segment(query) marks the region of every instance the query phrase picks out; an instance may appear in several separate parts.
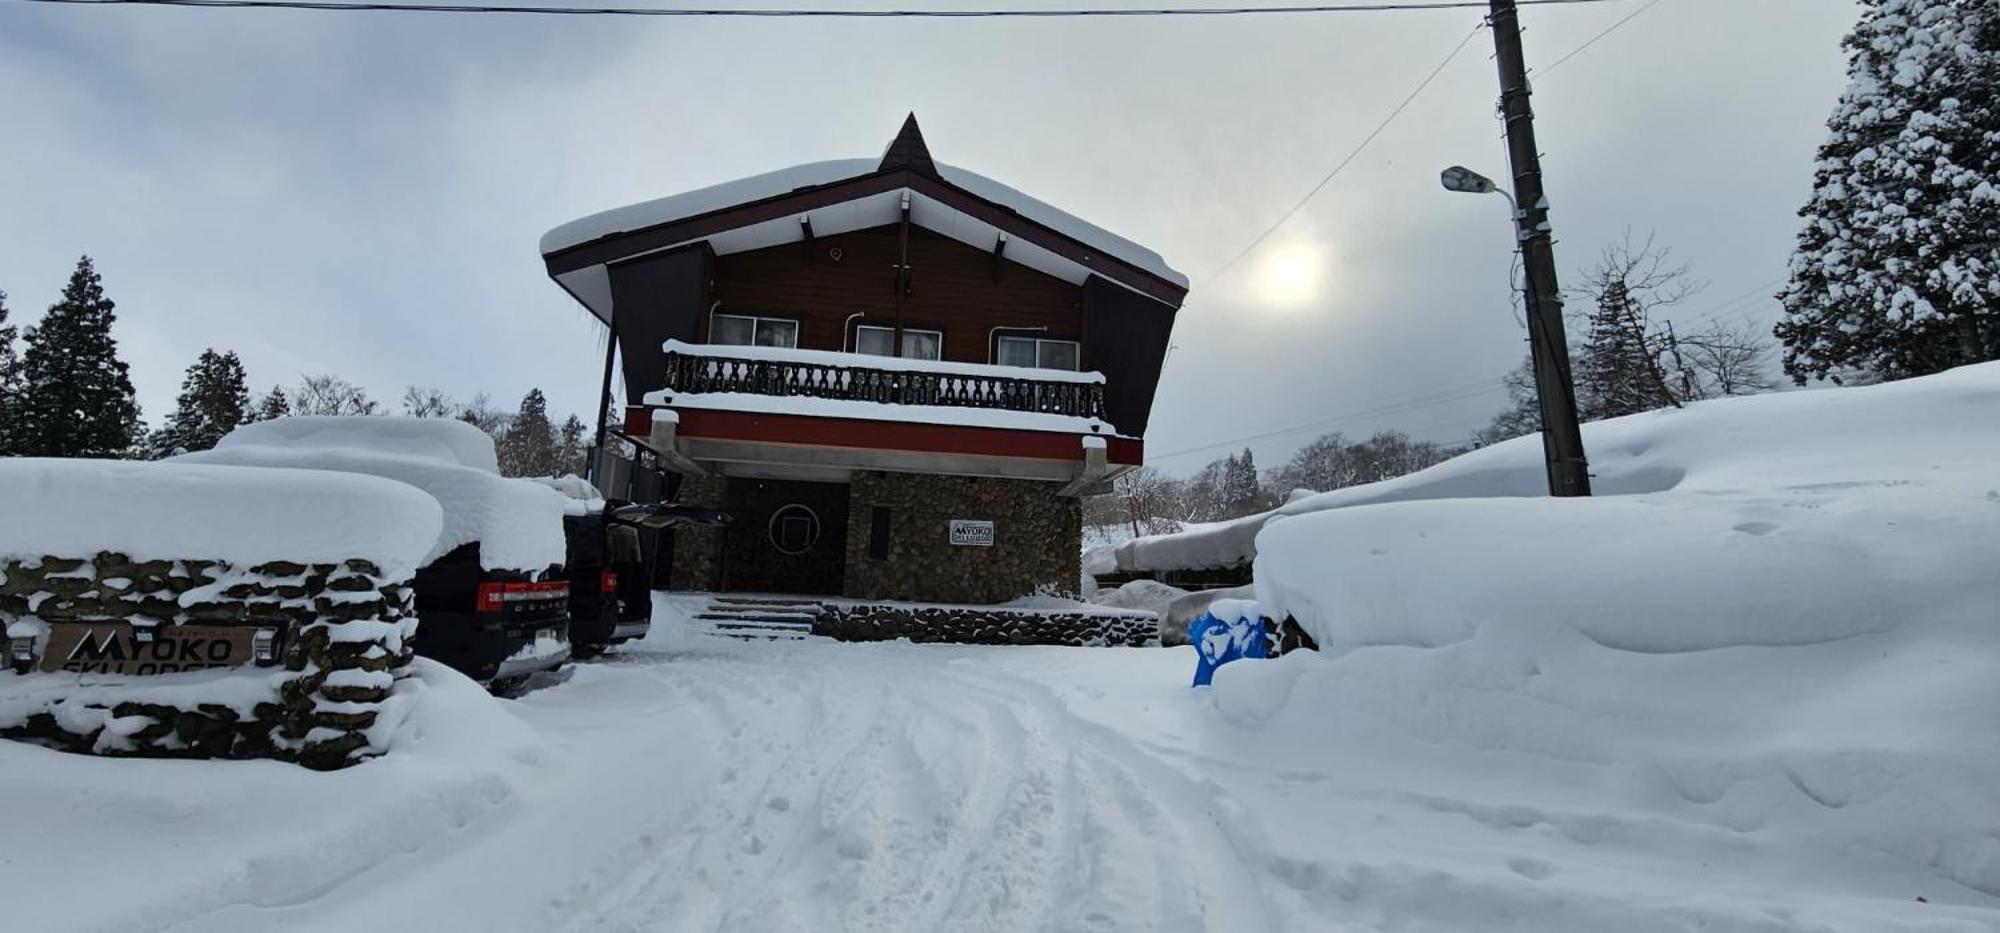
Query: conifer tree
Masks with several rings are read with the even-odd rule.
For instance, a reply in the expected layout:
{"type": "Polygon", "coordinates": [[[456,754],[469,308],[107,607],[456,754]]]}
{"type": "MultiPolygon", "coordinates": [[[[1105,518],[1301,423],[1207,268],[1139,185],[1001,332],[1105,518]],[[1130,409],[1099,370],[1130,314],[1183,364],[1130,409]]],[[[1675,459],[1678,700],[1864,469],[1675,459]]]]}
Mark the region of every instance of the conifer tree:
{"type": "Polygon", "coordinates": [[[245,420],[250,408],[244,369],[235,352],[219,353],[210,348],[204,350],[186,372],[175,411],[162,429],[154,434],[151,445],[154,458],[213,448],[221,438],[245,420]]]}
{"type": "Polygon", "coordinates": [[[281,386],[273,386],[266,394],[259,398],[250,411],[246,413],[245,422],[265,421],[288,416],[292,413],[289,399],[281,386]]]}
{"type": "Polygon", "coordinates": [[[556,445],[554,433],[547,414],[546,399],[538,388],[533,388],[524,396],[517,411],[501,436],[498,453],[502,475],[521,477],[542,477],[555,475],[556,445]]]}
{"type": "Polygon", "coordinates": [[[111,331],[115,320],[114,303],[104,295],[100,278],[88,256],[81,257],[59,301],[52,306],[38,325],[28,330],[21,368],[25,397],[16,449],[26,455],[68,457],[126,457],[142,434],[138,407],[127,364],[120,359],[111,331]]]}
{"type": "Polygon", "coordinates": [[[1799,213],[1804,220],[1781,301],[1785,312],[1775,331],[1785,348],[1783,368],[1799,384],[1814,377],[1891,379],[1928,373],[1971,362],[2000,358],[2000,159],[2000,5],[1990,0],[1864,0],[1860,21],[1847,39],[1849,84],[1828,120],[1829,136],[1819,150],[1812,194],[1799,213]]]}
{"type": "Polygon", "coordinates": [[[586,456],[586,426],[576,415],[570,414],[560,426],[556,450],[555,475],[582,475],[587,471],[586,456]]]}
{"type": "Polygon", "coordinates": [[[0,457],[16,453],[16,436],[25,400],[20,361],[15,347],[16,327],[7,323],[6,293],[0,290],[0,457]]]}

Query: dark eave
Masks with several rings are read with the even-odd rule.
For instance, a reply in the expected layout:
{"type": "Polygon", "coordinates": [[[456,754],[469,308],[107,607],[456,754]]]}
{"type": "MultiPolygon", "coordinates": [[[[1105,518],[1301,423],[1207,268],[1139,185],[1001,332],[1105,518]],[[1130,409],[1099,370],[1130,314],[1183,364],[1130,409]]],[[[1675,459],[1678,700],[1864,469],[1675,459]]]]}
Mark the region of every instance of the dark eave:
{"type": "Polygon", "coordinates": [[[707,238],[724,232],[892,190],[908,188],[975,219],[988,224],[1176,309],[1183,303],[1187,288],[1133,264],[1106,254],[1070,236],[956,186],[935,175],[905,167],[882,170],[825,185],[804,187],[787,193],[634,230],[617,233],[550,253],[544,257],[548,273],[553,276],[707,238]]]}

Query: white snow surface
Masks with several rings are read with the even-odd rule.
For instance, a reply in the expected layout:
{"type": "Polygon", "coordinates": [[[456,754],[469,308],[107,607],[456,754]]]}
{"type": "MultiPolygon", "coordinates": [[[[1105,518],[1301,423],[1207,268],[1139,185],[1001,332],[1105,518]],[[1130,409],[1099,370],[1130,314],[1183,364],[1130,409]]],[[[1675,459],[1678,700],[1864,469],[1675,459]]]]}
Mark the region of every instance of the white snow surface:
{"type": "Polygon", "coordinates": [[[338,417],[330,418],[275,419],[232,430],[215,449],[178,456],[167,462],[271,467],[377,476],[407,484],[429,494],[442,509],[443,522],[422,562],[427,563],[464,544],[478,541],[482,566],[491,569],[538,570],[566,559],[562,520],[567,499],[555,490],[528,480],[505,478],[478,464],[493,461],[491,440],[474,426],[449,419],[338,417]],[[473,432],[438,430],[449,423],[473,432]],[[287,420],[309,423],[288,429],[287,420]]]}
{"type": "MultiPolygon", "coordinates": [[[[1665,492],[1706,493],[1753,485],[1761,474],[1774,470],[1801,483],[1871,481],[1912,469],[1910,460],[1884,445],[1880,451],[1864,442],[1869,437],[1927,437],[1954,458],[1960,449],[1989,451],[2000,412],[1982,407],[2000,393],[2000,364],[1982,364],[1930,377],[1866,387],[1827,388],[1713,400],[1582,425],[1597,498],[1665,492]]],[[[1271,519],[1385,502],[1484,497],[1543,497],[1547,491],[1540,435],[1529,435],[1477,450],[1403,477],[1294,498],[1276,509],[1228,521],[1189,527],[1180,533],[1130,539],[1112,548],[1108,560],[1117,571],[1151,571],[1228,566],[1255,558],[1257,535],[1271,519]]],[[[1093,566],[1104,567],[1107,557],[1096,554],[1093,566]]]]}
{"type": "MultiPolygon", "coordinates": [[[[1189,690],[1193,650],[726,641],[694,629],[703,597],[661,597],[652,634],[607,662],[581,665],[515,701],[493,700],[459,675],[420,660],[382,758],[327,775],[273,762],[104,761],[0,742],[0,799],[37,803],[10,809],[0,882],[11,925],[38,931],[336,931],[379,928],[511,931],[661,930],[794,931],[1080,930],[1355,931],[1987,931],[2000,921],[2000,900],[1959,885],[1918,860],[1865,847],[1828,846],[1841,823],[1869,810],[1871,785],[1825,786],[1813,768],[1727,786],[1717,810],[1739,817],[1729,826],[1660,804],[1725,786],[1692,769],[1661,771],[1654,785],[1615,800],[1592,783],[1621,764],[1462,739],[1447,732],[1470,698],[1464,688],[1430,699],[1392,656],[1379,673],[1311,653],[1224,666],[1212,690],[1189,690]],[[1336,665],[1358,682],[1331,706],[1312,708],[1340,683],[1319,673],[1336,665]],[[1789,800],[1759,824],[1760,800],[1789,800]]],[[[1564,713],[1494,682],[1484,700],[1515,712],[1518,733],[1565,752],[1564,713]]],[[[1613,688],[1605,704],[1625,710],[1655,697],[1613,688]]],[[[1769,675],[1770,666],[1744,659],[1744,677],[1769,675]]],[[[1939,839],[1939,856],[1972,833],[1939,839]]],[[[1961,811],[1976,825],[1990,810],[1961,811]]]]}
{"type": "Polygon", "coordinates": [[[427,459],[467,467],[498,475],[497,453],[491,437],[475,425],[453,418],[423,418],[388,416],[293,416],[245,424],[231,431],[216,445],[220,448],[243,446],[274,446],[295,449],[332,449],[369,452],[412,459],[427,459]]]}
{"type": "Polygon", "coordinates": [[[281,559],[303,562],[331,562],[358,557],[373,561],[393,578],[413,573],[438,535],[444,521],[436,501],[409,486],[373,477],[179,462],[143,462],[76,459],[0,458],[0,557],[88,557],[102,550],[123,553],[137,559],[215,559],[245,566],[281,559]]]}
{"type": "Polygon", "coordinates": [[[1101,384],[1106,380],[1101,372],[985,364],[886,356],[848,352],[748,345],[690,343],[670,338],[662,344],[665,352],[701,357],[806,363],[855,369],[861,368],[893,372],[921,372],[984,378],[1007,378],[1046,382],[1101,384]]]}
{"type": "MultiPolygon", "coordinates": [[[[555,227],[543,235],[538,246],[544,256],[613,235],[643,229],[789,193],[802,188],[818,187],[876,173],[880,159],[842,159],[808,163],[600,212],[555,227]]],[[[987,177],[937,161],[938,174],[947,182],[985,200],[1007,207],[1024,217],[1186,289],[1188,278],[1172,268],[1155,252],[987,177]]]]}
{"type": "MultiPolygon", "coordinates": [[[[1039,412],[957,406],[893,404],[866,400],[816,398],[808,396],[784,396],[749,393],[684,393],[659,389],[643,396],[642,403],[652,406],[670,405],[676,408],[941,425],[1078,434],[1115,433],[1111,424],[1097,419],[1039,412]]],[[[863,436],[853,446],[874,446],[863,436]]],[[[1084,457],[1080,448],[1076,459],[1084,457]]]]}

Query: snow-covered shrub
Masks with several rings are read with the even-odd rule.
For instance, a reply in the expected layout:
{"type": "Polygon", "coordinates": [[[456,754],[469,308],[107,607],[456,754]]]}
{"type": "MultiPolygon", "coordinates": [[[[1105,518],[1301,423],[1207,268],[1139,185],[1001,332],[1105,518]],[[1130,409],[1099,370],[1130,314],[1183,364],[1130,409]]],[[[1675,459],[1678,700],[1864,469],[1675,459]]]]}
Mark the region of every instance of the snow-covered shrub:
{"type": "Polygon", "coordinates": [[[277,757],[321,768],[340,767],[383,749],[382,704],[390,698],[415,628],[410,580],[443,525],[438,503],[409,486],[370,477],[317,472],[166,463],[21,459],[0,461],[0,585],[0,616],[11,648],[32,645],[33,667],[0,674],[0,734],[82,752],[199,757],[277,757]],[[272,640],[274,655],[267,667],[252,666],[244,648],[259,630],[272,640]],[[196,641],[236,651],[209,655],[196,641]]]}

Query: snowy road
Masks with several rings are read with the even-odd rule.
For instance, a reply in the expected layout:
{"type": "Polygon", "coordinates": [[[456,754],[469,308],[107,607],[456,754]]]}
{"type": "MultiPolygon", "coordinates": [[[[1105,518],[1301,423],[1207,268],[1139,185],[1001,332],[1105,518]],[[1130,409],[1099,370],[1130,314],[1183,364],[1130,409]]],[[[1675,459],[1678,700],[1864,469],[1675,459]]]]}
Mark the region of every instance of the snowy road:
{"type": "MultiPolygon", "coordinates": [[[[1425,730],[1464,714],[1417,699],[1387,700],[1319,740],[1259,731],[1261,711],[1281,702],[1308,655],[1265,664],[1233,694],[1189,691],[1189,649],[1079,649],[740,642],[663,628],[659,637],[512,701],[495,703],[440,679],[389,758],[328,776],[280,764],[96,760],[0,745],[0,798],[10,803],[0,842],[0,901],[25,908],[23,929],[232,931],[401,929],[510,931],[1373,930],[1994,930],[1997,901],[1882,853],[1825,851],[1816,842],[1615,806],[1598,789],[1606,764],[1565,757],[1448,748],[1425,730]]],[[[1348,671],[1356,696],[1391,695],[1395,673],[1372,683],[1365,667],[1348,671]]]]}

